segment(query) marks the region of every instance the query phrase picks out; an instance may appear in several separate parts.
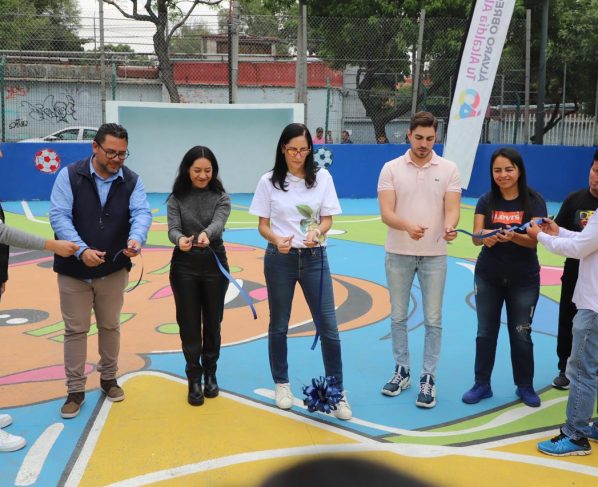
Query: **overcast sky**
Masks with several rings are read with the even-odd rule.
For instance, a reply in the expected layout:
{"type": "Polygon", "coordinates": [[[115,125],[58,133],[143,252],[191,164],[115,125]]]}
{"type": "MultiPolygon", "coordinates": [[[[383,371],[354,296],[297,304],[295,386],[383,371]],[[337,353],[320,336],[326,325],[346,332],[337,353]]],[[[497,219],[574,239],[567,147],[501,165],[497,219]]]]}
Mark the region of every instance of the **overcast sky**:
{"type": "MultiPolygon", "coordinates": [[[[119,11],[110,5],[104,4],[105,43],[116,44],[128,44],[137,52],[149,53],[153,52],[152,36],[154,32],[153,24],[125,19],[119,11]]],[[[94,43],[99,46],[99,37],[98,0],[77,0],[79,5],[81,20],[81,28],[80,35],[92,40],[86,45],[86,49],[94,49],[94,43]]],[[[216,25],[216,11],[208,7],[199,5],[195,10],[193,15],[205,16],[203,20],[208,25],[212,24],[216,25]]],[[[130,12],[130,0],[120,2],[130,12]]],[[[191,2],[184,1],[180,2],[182,8],[188,7],[191,2]]],[[[228,1],[224,0],[223,6],[228,7],[228,1]]],[[[140,0],[140,4],[146,3],[140,0]]]]}

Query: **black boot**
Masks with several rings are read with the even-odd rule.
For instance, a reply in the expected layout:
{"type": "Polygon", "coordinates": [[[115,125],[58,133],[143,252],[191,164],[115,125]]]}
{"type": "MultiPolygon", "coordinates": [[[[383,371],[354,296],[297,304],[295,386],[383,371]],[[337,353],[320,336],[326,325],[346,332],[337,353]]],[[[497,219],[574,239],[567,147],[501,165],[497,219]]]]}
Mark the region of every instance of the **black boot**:
{"type": "Polygon", "coordinates": [[[189,383],[188,404],[195,406],[201,406],[204,402],[204,395],[202,391],[201,382],[199,379],[189,379],[189,383]]]}
{"type": "Polygon", "coordinates": [[[206,373],[204,377],[204,391],[205,397],[209,398],[213,398],[217,397],[219,393],[219,389],[215,373],[206,373]]]}

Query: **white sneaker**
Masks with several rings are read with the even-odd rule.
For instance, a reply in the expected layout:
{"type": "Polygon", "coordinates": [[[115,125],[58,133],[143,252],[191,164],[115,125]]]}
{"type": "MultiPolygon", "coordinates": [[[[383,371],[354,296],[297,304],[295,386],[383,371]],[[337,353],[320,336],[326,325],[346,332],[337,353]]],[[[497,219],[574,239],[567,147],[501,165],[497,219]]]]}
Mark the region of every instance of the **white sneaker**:
{"type": "Polygon", "coordinates": [[[19,450],[26,446],[26,440],[20,436],[12,435],[0,429],[0,452],[10,452],[19,450]]]}
{"type": "Polygon", "coordinates": [[[343,391],[343,398],[337,403],[336,408],[333,412],[334,416],[338,419],[343,420],[348,420],[352,419],[352,411],[347,398],[346,393],[347,392],[343,391]]]}
{"type": "Polygon", "coordinates": [[[12,424],[12,419],[10,415],[6,414],[0,414],[0,428],[3,428],[12,424]]]}
{"type": "Polygon", "coordinates": [[[281,409],[287,410],[292,407],[294,398],[292,393],[291,388],[289,383],[276,383],[275,386],[275,398],[276,406],[281,409]]]}

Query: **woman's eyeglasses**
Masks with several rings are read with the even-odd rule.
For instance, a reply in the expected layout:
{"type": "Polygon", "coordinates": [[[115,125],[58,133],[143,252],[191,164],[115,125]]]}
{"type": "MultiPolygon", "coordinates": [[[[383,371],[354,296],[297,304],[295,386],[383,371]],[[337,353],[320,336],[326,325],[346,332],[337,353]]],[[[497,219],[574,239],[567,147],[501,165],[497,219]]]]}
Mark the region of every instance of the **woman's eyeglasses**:
{"type": "Polygon", "coordinates": [[[294,157],[298,154],[302,155],[300,156],[305,156],[311,152],[311,149],[307,148],[304,148],[298,149],[294,147],[286,147],[285,149],[287,154],[294,157]]]}

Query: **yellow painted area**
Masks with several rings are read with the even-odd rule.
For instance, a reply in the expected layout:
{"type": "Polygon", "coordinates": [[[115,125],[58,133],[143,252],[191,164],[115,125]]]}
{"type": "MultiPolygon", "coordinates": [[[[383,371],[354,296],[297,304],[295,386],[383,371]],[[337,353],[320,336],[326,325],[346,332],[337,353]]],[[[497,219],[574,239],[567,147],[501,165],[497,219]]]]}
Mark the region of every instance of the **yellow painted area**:
{"type": "MultiPolygon", "coordinates": [[[[221,397],[206,400],[203,406],[193,407],[186,403],[187,386],[179,382],[156,376],[138,376],[130,379],[124,384],[126,401],[112,405],[82,479],[80,486],[102,486],[152,472],[237,454],[268,450],[316,445],[349,444],[355,441],[321,428],[312,423],[306,423],[276,412],[262,409],[221,397]]],[[[248,469],[246,465],[240,470],[241,480],[248,469]]]]}
{"type": "MultiPolygon", "coordinates": [[[[318,446],[352,446],[361,449],[360,442],[326,429],[295,415],[281,415],[274,409],[260,407],[223,397],[207,400],[202,407],[190,407],[186,402],[186,384],[162,376],[140,375],[128,380],[124,386],[128,397],[124,402],[112,405],[104,425],[93,425],[100,429],[98,440],[85,469],[80,486],[103,486],[116,482],[135,482],[131,479],[141,475],[163,472],[151,485],[166,487],[183,486],[211,486],[246,487],[256,486],[269,475],[281,469],[318,454],[318,446]],[[307,453],[298,455],[291,448],[308,447],[307,453]],[[181,474],[173,470],[184,467],[190,469],[181,474]],[[272,457],[274,451],[281,456],[272,457]]],[[[383,463],[438,486],[478,487],[485,484],[528,487],[532,485],[557,485],[596,486],[596,477],[528,463],[529,456],[539,455],[559,466],[564,461],[598,468],[598,455],[565,459],[546,457],[536,451],[533,440],[490,450],[515,454],[513,459],[478,458],[459,454],[424,457],[410,456],[382,450],[390,445],[380,442],[380,451],[363,451],[350,455],[346,453],[337,455],[365,458],[383,463]]]]}
{"type": "MultiPolygon", "coordinates": [[[[485,485],[497,485],[513,487],[558,486],[595,487],[597,481],[595,477],[539,466],[532,465],[521,462],[460,456],[456,455],[428,458],[411,457],[382,451],[380,452],[365,452],[352,456],[377,462],[383,464],[438,487],[479,487],[485,485]]],[[[256,461],[207,471],[163,481],[151,485],[162,487],[183,487],[187,486],[204,487],[218,486],[235,487],[255,487],[271,474],[314,456],[302,456],[256,461]]]]}

